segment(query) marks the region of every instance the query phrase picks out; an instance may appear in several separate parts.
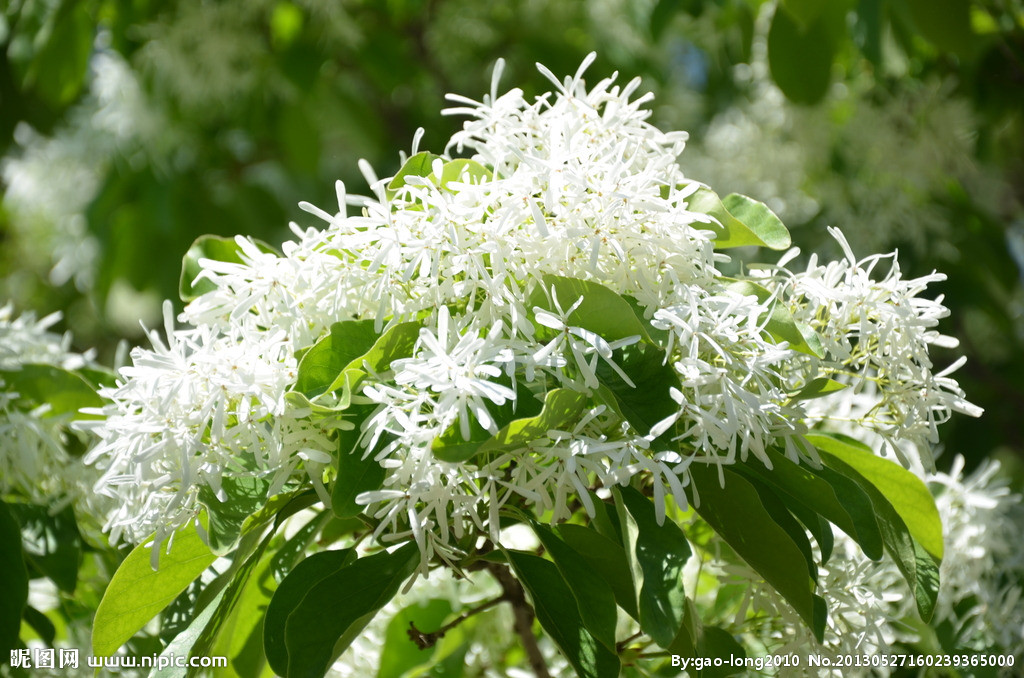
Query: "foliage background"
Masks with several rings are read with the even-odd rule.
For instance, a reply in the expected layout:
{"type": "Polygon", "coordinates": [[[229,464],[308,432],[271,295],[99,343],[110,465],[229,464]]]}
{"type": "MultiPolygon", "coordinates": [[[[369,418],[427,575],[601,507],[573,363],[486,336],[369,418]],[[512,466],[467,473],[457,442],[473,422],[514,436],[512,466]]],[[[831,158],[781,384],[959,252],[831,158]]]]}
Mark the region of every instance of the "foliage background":
{"type": "MultiPolygon", "coordinates": [[[[276,245],[288,237],[287,222],[312,225],[296,203],[330,204],[338,177],[357,193],[366,185],[355,161],[365,157],[381,176],[393,173],[419,126],[427,131],[420,148],[435,150],[461,123],[441,116],[446,91],[474,97],[487,90],[492,65],[499,56],[508,61],[504,81],[536,93],[548,87],[533,62],[541,61],[557,74],[572,73],[588,51],[599,51],[589,74],[595,80],[617,69],[625,80],[638,74],[656,95],[653,124],[692,133],[682,167],[720,192],[740,191],[770,203],[806,248],[829,248],[826,225],[842,227],[859,255],[899,247],[908,278],[939,269],[950,276],[941,289],[953,314],[942,331],[958,336],[970,361],[957,377],[971,399],[987,411],[982,419],[956,418],[942,431],[946,447],[975,465],[991,454],[1007,460],[1024,459],[1024,286],[1024,4],[1019,0],[717,0],[517,0],[498,4],[456,0],[228,0],[224,2],[133,0],[4,0],[0,25],[0,303],[11,299],[19,310],[60,311],[79,348],[98,347],[101,362],[110,363],[118,341],[142,342],[140,323],[158,326],[160,299],[176,299],[181,257],[199,234],[249,234],[276,245]]],[[[102,565],[80,577],[81,617],[89,616],[105,582],[102,565]]]]}
{"type": "Polygon", "coordinates": [[[983,454],[1024,449],[1016,414],[1024,405],[1024,367],[1021,281],[1024,269],[1024,8],[1019,0],[863,0],[766,2],[747,0],[576,1],[526,0],[497,4],[450,0],[286,1],[10,0],[0,16],[0,147],[3,175],[0,221],[0,296],[42,313],[61,309],[78,342],[110,356],[118,338],[140,341],[139,319],[156,325],[160,298],[175,298],[180,255],[199,234],[250,234],[275,244],[285,238],[287,221],[306,222],[297,202],[329,203],[335,178],[355,189],[364,185],[355,161],[365,157],[382,177],[398,168],[397,148],[407,148],[418,126],[427,130],[421,148],[434,148],[458,123],[439,115],[447,91],[473,96],[485,91],[491,66],[499,56],[508,61],[505,79],[530,90],[544,86],[532,63],[542,60],[554,73],[571,72],[588,51],[599,50],[594,72],[639,75],[656,94],[654,124],[692,132],[683,169],[721,191],[742,191],[770,202],[801,242],[825,245],[824,226],[843,227],[859,254],[898,246],[909,276],[940,269],[950,276],[943,289],[953,313],[945,330],[959,336],[970,360],[959,380],[988,415],[952,423],[944,434],[949,446],[975,463],[983,454]]]}

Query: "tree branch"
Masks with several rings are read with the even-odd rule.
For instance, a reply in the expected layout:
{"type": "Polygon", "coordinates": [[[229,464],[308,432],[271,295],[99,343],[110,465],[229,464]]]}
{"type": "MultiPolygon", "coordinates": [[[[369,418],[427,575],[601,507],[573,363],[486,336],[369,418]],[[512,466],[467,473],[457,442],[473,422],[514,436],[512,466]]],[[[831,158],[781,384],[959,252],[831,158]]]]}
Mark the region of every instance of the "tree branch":
{"type": "Polygon", "coordinates": [[[524,589],[517,579],[510,573],[507,567],[494,563],[486,563],[486,570],[492,574],[502,587],[503,591],[503,598],[512,604],[514,616],[514,628],[521,641],[531,667],[538,678],[552,678],[547,668],[532,628],[534,613],[532,608],[526,600],[524,589]]]}

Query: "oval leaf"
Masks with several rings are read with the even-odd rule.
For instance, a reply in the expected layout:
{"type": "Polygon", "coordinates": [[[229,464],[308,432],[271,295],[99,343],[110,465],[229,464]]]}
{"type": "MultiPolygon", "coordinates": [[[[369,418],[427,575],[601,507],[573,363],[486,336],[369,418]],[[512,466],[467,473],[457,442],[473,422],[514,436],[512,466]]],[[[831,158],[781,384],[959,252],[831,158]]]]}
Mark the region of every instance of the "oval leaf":
{"type": "Polygon", "coordinates": [[[391,553],[385,552],[362,558],[351,564],[328,574],[312,586],[287,618],[284,636],[288,658],[286,676],[290,678],[322,678],[336,654],[342,652],[374,615],[393,598],[402,584],[413,572],[420,559],[419,550],[415,543],[410,543],[391,553]]]}
{"type": "Polygon", "coordinates": [[[683,581],[682,571],[692,552],[682,530],[671,520],[666,517],[660,525],[652,500],[630,487],[617,487],[613,490],[622,526],[627,558],[632,569],[641,629],[664,649],[670,645],[683,624],[687,603],[683,581]]]}
{"type": "Polygon", "coordinates": [[[555,565],[537,556],[517,551],[508,551],[509,562],[531,597],[538,621],[568,660],[580,678],[618,678],[621,666],[617,655],[600,642],[585,628],[572,592],[555,565]]]}
{"type": "Polygon", "coordinates": [[[136,547],[125,559],[115,573],[100,602],[93,622],[92,649],[94,655],[108,656],[116,654],[117,650],[157,614],[169,604],[217,558],[203,541],[194,527],[190,525],[174,533],[171,551],[160,555],[160,569],[154,570],[151,564],[152,549],[145,542],[136,547]]]}
{"type": "Polygon", "coordinates": [[[355,553],[350,549],[328,551],[313,554],[296,565],[280,583],[267,608],[264,623],[264,649],[270,667],[279,675],[286,675],[288,668],[288,652],[285,640],[285,626],[288,618],[309,591],[319,582],[328,576],[337,572],[353,562],[355,553]]]}
{"type": "Polygon", "coordinates": [[[607,582],[590,567],[586,559],[556,535],[552,528],[535,523],[532,526],[541,543],[551,557],[575,599],[579,613],[584,625],[592,635],[610,650],[615,652],[615,635],[617,616],[615,600],[607,582]]]}
{"type": "Polygon", "coordinates": [[[850,438],[823,434],[809,434],[806,439],[820,450],[828,453],[848,464],[870,482],[887,500],[905,523],[911,535],[929,553],[940,560],[943,556],[943,536],[941,520],[932,495],[922,480],[896,463],[875,455],[871,449],[850,438]]]}
{"type": "Polygon", "coordinates": [[[759,493],[749,481],[730,469],[723,467],[724,487],[720,485],[719,476],[715,469],[692,464],[689,471],[701,503],[696,508],[701,517],[754,569],[791,604],[821,643],[827,612],[823,599],[814,594],[814,576],[805,557],[805,550],[794,541],[790,533],[778,524],[762,503],[759,493]]]}
{"type": "Polygon", "coordinates": [[[22,615],[28,599],[28,576],[23,556],[20,526],[4,503],[0,501],[0,579],[3,583],[0,587],[0,657],[7,658],[10,650],[14,649],[18,642],[22,615]]]}

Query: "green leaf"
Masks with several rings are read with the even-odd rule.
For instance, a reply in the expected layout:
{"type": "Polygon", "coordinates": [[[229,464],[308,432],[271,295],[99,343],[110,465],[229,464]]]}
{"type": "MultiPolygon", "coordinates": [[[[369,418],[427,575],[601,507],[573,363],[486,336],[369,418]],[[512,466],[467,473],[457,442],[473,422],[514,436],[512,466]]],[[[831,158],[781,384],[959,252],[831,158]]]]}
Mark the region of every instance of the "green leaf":
{"type": "Polygon", "coordinates": [[[342,652],[374,615],[391,600],[401,585],[413,572],[420,559],[420,553],[415,543],[410,543],[391,553],[385,552],[359,559],[354,563],[330,573],[312,586],[287,618],[284,635],[287,652],[287,678],[320,678],[328,668],[335,654],[342,652]]]}
{"type": "Polygon", "coordinates": [[[816,19],[820,14],[824,6],[830,0],[782,0],[782,3],[790,13],[802,26],[806,27],[816,19]]]}
{"type": "MultiPolygon", "coordinates": [[[[206,279],[197,282],[196,278],[202,270],[200,258],[229,263],[243,263],[240,253],[241,249],[235,239],[212,235],[203,235],[196,239],[187,251],[182,260],[182,266],[179,282],[179,295],[182,301],[189,301],[217,288],[214,283],[206,279]]],[[[254,239],[254,244],[264,253],[277,254],[276,250],[268,244],[254,239]]]]}
{"type": "MultiPolygon", "coordinates": [[[[241,647],[252,640],[253,628],[260,620],[260,609],[250,607],[249,611],[253,616],[239,620],[237,606],[249,589],[254,573],[258,572],[257,587],[268,587],[274,584],[270,569],[272,557],[266,554],[266,550],[274,535],[271,531],[250,554],[236,555],[233,571],[229,570],[230,581],[202,610],[197,617],[197,621],[192,623],[169,644],[162,656],[228,656],[211,651],[220,638],[224,638],[221,652],[230,652],[234,643],[241,647]],[[245,558],[240,563],[238,558],[245,558]]],[[[153,671],[150,678],[182,678],[201,675],[205,670],[195,667],[177,666],[171,661],[165,668],[153,671]]],[[[260,592],[257,597],[264,596],[260,592]]]]}
{"type": "Polygon", "coordinates": [[[23,613],[28,600],[29,580],[23,556],[20,527],[6,504],[0,501],[0,579],[3,583],[0,587],[0,658],[6,659],[9,655],[9,651],[17,647],[23,613]]]}
{"type": "Polygon", "coordinates": [[[618,678],[621,666],[617,655],[596,639],[584,625],[571,589],[553,563],[531,554],[515,551],[508,551],[509,562],[531,597],[538,621],[566,657],[580,678],[618,678]]]}
{"type": "Polygon", "coordinates": [[[825,96],[831,81],[832,66],[836,52],[836,38],[829,24],[830,15],[837,13],[827,9],[819,13],[815,20],[804,26],[782,5],[775,10],[768,36],[768,58],[770,71],[774,81],[788,98],[795,103],[809,105],[817,103],[825,96]]]}
{"type": "MultiPolygon", "coordinates": [[[[585,396],[569,389],[558,388],[547,392],[541,410],[534,416],[529,416],[513,420],[503,427],[492,437],[480,446],[478,453],[502,452],[511,451],[527,446],[533,442],[544,437],[549,430],[563,429],[575,423],[586,407],[587,401],[585,396]]],[[[520,390],[519,400],[529,401],[529,393],[520,390]]]]}
{"type": "Polygon", "coordinates": [[[342,405],[347,408],[349,398],[363,378],[367,375],[367,369],[378,374],[389,370],[392,362],[397,359],[411,357],[423,324],[419,321],[410,321],[396,324],[383,332],[366,353],[353,359],[331,385],[329,391],[344,387],[342,405]]]}
{"type": "Polygon", "coordinates": [[[848,385],[826,377],[821,377],[812,380],[799,390],[791,395],[792,400],[806,400],[825,396],[844,389],[848,387],[848,385]]]}
{"type": "Polygon", "coordinates": [[[21,525],[22,541],[26,562],[35,570],[49,578],[63,591],[71,594],[75,591],[82,558],[82,540],[77,525],[73,509],[69,506],[54,514],[45,506],[15,503],[8,506],[21,525]]]}
{"type": "Polygon", "coordinates": [[[236,676],[258,676],[265,666],[266,660],[262,647],[264,616],[277,585],[273,573],[274,563],[280,552],[264,554],[247,579],[230,615],[221,627],[216,642],[209,650],[211,656],[227,656],[236,676]]]}
{"type": "Polygon", "coordinates": [[[169,604],[217,558],[190,524],[173,534],[171,552],[160,554],[160,568],[154,571],[151,564],[151,550],[146,541],[136,547],[124,560],[113,576],[98,607],[93,624],[92,649],[94,655],[108,656],[113,654],[152,618],[169,604]]]}
{"type": "Polygon", "coordinates": [[[743,674],[746,670],[741,666],[732,667],[727,664],[738,663],[734,660],[730,662],[729,658],[746,659],[746,652],[742,645],[729,633],[723,629],[713,626],[704,626],[700,637],[698,641],[697,656],[709,659],[720,658],[726,661],[724,666],[708,666],[697,672],[697,678],[723,678],[729,676],[743,674]]]}
{"type": "Polygon", "coordinates": [[[296,565],[280,584],[274,594],[266,611],[264,623],[264,649],[269,665],[279,675],[286,675],[288,668],[288,651],[285,641],[285,627],[288,617],[298,606],[307,593],[318,583],[328,576],[343,569],[355,560],[355,553],[353,549],[346,549],[321,552],[311,555],[296,565]]]}
{"type": "Polygon", "coordinates": [[[170,657],[184,657],[191,656],[191,651],[198,638],[210,622],[227,593],[227,588],[220,591],[193,620],[186,629],[181,632],[169,643],[160,656],[167,658],[168,662],[163,668],[155,668],[149,673],[149,678],[182,678],[186,675],[186,667],[176,667],[170,657]]]}
{"type": "Polygon", "coordinates": [[[56,628],[52,621],[42,612],[27,604],[24,609],[23,618],[25,622],[35,631],[46,646],[53,646],[56,636],[56,628]]]}
{"type": "Polygon", "coordinates": [[[338,459],[338,472],[332,492],[332,510],[337,517],[346,518],[358,515],[363,507],[356,503],[356,498],[360,493],[376,490],[381,487],[385,477],[385,470],[374,458],[373,450],[363,450],[358,447],[349,447],[343,439],[339,444],[338,459]]]}
{"type": "Polygon", "coordinates": [[[417,630],[428,634],[440,628],[445,620],[452,612],[451,602],[445,599],[433,599],[415,603],[404,608],[396,614],[388,624],[380,657],[377,678],[401,678],[418,667],[431,663],[438,650],[438,644],[421,650],[408,636],[413,624],[417,630]]]}
{"type": "MultiPolygon", "coordinates": [[[[259,573],[256,586],[266,588],[272,586],[274,581],[271,572],[272,554],[266,554],[267,547],[275,535],[271,531],[260,543],[256,550],[248,556],[237,570],[225,590],[222,598],[217,602],[215,611],[190,648],[189,656],[210,656],[212,648],[224,631],[229,621],[233,619],[238,605],[243,598],[255,573],[259,573]]],[[[241,627],[233,623],[232,634],[225,636],[229,648],[232,641],[243,642],[250,639],[253,632],[254,619],[243,619],[241,627]]],[[[186,674],[193,677],[200,672],[190,668],[186,674]]],[[[258,597],[265,597],[261,593],[258,597]]]]}
{"type": "Polygon", "coordinates": [[[858,483],[871,499],[877,523],[886,550],[891,556],[913,592],[919,613],[924,621],[930,621],[935,609],[939,587],[939,566],[941,559],[929,553],[913,535],[908,525],[888,498],[870,479],[839,457],[822,450],[821,455],[826,464],[858,483]]]}
{"type": "Polygon", "coordinates": [[[745,246],[763,246],[778,250],[787,248],[792,243],[787,229],[773,212],[764,204],[739,194],[730,194],[723,202],[715,192],[708,188],[702,186],[687,199],[688,209],[694,212],[706,214],[713,217],[715,221],[696,226],[703,229],[710,230],[715,234],[715,248],[722,249],[745,246]]]}
{"type": "Polygon", "coordinates": [[[492,172],[479,162],[469,159],[459,158],[445,163],[442,169],[440,188],[446,188],[451,181],[459,182],[482,183],[488,181],[492,178],[492,172]]]}
{"type": "Polygon", "coordinates": [[[727,211],[737,219],[766,246],[774,250],[783,250],[788,248],[792,245],[791,237],[786,227],[776,214],[766,204],[741,194],[731,193],[722,200],[723,205],[727,211]]]}
{"type": "Polygon", "coordinates": [[[25,79],[42,98],[52,105],[62,107],[71,103],[81,92],[84,84],[97,27],[90,13],[89,3],[71,2],[62,2],[34,41],[39,47],[28,68],[25,79]]]}
{"type": "Polygon", "coordinates": [[[955,53],[961,56],[969,56],[975,48],[975,38],[972,29],[970,0],[906,0],[915,26],[926,39],[942,50],[955,53]]]}
{"type": "Polygon", "coordinates": [[[568,325],[579,327],[595,333],[607,341],[612,342],[637,335],[644,341],[650,341],[644,323],[627,300],[607,287],[594,282],[546,274],[542,278],[543,289],[536,289],[530,297],[531,304],[555,315],[559,315],[554,303],[554,298],[548,298],[553,293],[564,312],[582,298],[581,304],[568,317],[568,325]]]}
{"type": "Polygon", "coordinates": [[[668,649],[671,654],[680,656],[679,668],[698,678],[721,678],[742,673],[746,670],[742,664],[733,667],[729,657],[746,658],[746,651],[731,634],[718,627],[704,625],[692,601],[688,601],[686,614],[681,629],[668,649]],[[694,668],[693,660],[697,658],[712,660],[719,657],[725,660],[723,666],[705,665],[699,669],[694,668]]]}
{"type": "Polygon", "coordinates": [[[616,487],[613,491],[623,531],[626,555],[632,569],[641,629],[664,649],[670,645],[682,625],[687,603],[683,582],[682,571],[692,552],[683,532],[671,519],[666,518],[659,525],[653,501],[631,487],[616,487]]]}
{"type": "Polygon", "coordinates": [[[336,388],[336,382],[345,369],[357,359],[363,356],[373,347],[380,335],[374,330],[374,320],[360,320],[335,323],[331,326],[329,334],[317,341],[303,356],[299,363],[297,379],[293,389],[311,399],[315,398],[336,388]]]}
{"type": "MultiPolygon", "coordinates": [[[[825,353],[819,337],[810,327],[805,324],[796,322],[791,313],[781,302],[776,301],[765,324],[765,329],[778,341],[786,341],[793,350],[817,357],[824,357],[825,353]]],[[[772,294],[768,289],[754,282],[745,280],[739,280],[728,284],[727,289],[741,295],[757,297],[758,301],[763,303],[771,298],[772,294]]]]}
{"type": "Polygon", "coordinates": [[[883,545],[876,521],[871,500],[856,482],[828,467],[813,469],[807,465],[794,462],[775,450],[768,450],[767,454],[772,463],[771,471],[753,460],[738,468],[749,473],[756,473],[760,479],[781,493],[790,507],[796,504],[801,504],[836,525],[859,544],[869,558],[876,560],[882,556],[883,545]]]}
{"type": "Polygon", "coordinates": [[[596,572],[592,570],[587,560],[564,541],[549,527],[534,522],[531,526],[569,587],[576,602],[580,616],[586,629],[609,650],[615,652],[615,636],[617,617],[615,598],[606,581],[596,572]]]}
{"type": "Polygon", "coordinates": [[[616,603],[632,617],[636,620],[639,615],[636,595],[632,580],[632,576],[625,552],[621,544],[601,534],[591,527],[566,523],[556,527],[557,534],[583,558],[594,572],[603,578],[611,590],[616,603]]]}
{"type": "Polygon", "coordinates": [[[225,476],[220,483],[224,495],[223,501],[216,496],[213,489],[205,485],[199,488],[199,500],[206,507],[209,520],[208,532],[209,544],[213,553],[219,556],[226,555],[237,546],[245,520],[265,505],[270,483],[268,479],[256,476],[225,476]]]}
{"type": "MultiPolygon", "coordinates": [[[[601,385],[599,396],[614,396],[614,410],[623,416],[640,435],[648,435],[653,426],[678,411],[678,407],[669,394],[670,388],[681,388],[679,377],[672,365],[667,363],[665,351],[651,344],[639,343],[615,351],[613,358],[618,366],[629,378],[635,386],[627,382],[606,362],[600,360],[595,371],[601,385]]],[[[665,437],[667,445],[673,444],[668,440],[674,433],[671,429],[665,437]]]]}
{"type": "Polygon", "coordinates": [[[814,593],[814,575],[810,569],[802,547],[795,543],[790,533],[778,524],[762,503],[760,495],[752,484],[736,472],[726,468],[719,469],[724,475],[724,488],[719,483],[719,475],[714,468],[694,464],[689,468],[694,490],[699,499],[698,513],[726,542],[739,555],[789,602],[821,643],[827,614],[825,602],[814,593]]]}
{"type": "Polygon", "coordinates": [[[943,536],[941,520],[933,498],[927,487],[920,478],[893,462],[875,455],[871,449],[856,440],[844,436],[816,433],[806,436],[807,440],[817,448],[843,461],[869,481],[887,500],[905,523],[911,535],[929,553],[939,560],[943,557],[943,536]]]}
{"type": "Polygon", "coordinates": [[[15,402],[26,409],[32,409],[43,403],[50,405],[43,417],[51,417],[71,414],[73,419],[83,419],[96,418],[96,415],[79,414],[79,409],[87,407],[102,407],[104,402],[91,384],[78,374],[55,366],[42,364],[22,364],[19,370],[0,370],[0,379],[5,383],[5,390],[18,392],[19,397],[15,402]]]}
{"type": "Polygon", "coordinates": [[[427,152],[420,152],[410,157],[395,175],[389,183],[386,189],[386,195],[389,200],[393,199],[401,187],[405,186],[407,177],[426,177],[432,173],[432,165],[433,161],[440,158],[440,156],[427,152]]]}

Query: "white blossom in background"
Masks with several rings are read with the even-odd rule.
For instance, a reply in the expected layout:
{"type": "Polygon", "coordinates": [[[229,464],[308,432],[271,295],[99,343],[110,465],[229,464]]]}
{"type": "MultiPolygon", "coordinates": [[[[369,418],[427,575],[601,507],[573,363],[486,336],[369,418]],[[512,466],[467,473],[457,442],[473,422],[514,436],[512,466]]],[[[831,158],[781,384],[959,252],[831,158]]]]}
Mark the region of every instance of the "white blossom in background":
{"type": "MultiPolygon", "coordinates": [[[[577,499],[590,511],[588,490],[650,476],[659,515],[666,496],[686,507],[691,463],[730,465],[778,446],[796,461],[814,453],[802,436],[821,415],[792,394],[821,374],[848,381],[852,393],[876,395],[872,412],[854,423],[899,444],[932,442],[933,427],[955,409],[975,413],[950,377],[934,371],[926,350],[940,341],[933,322],[945,313],[940,300],[923,300],[924,287],[938,277],[904,281],[896,268],[878,284],[868,274],[884,258],[846,259],[794,273],[781,264],[756,275],[768,298],[739,290],[718,269],[729,257],[714,250],[711,218],[688,207],[700,184],[684,175],[678,161],[688,135],[663,132],[647,123],[649,95],[637,95],[639,79],[620,86],[612,76],[587,89],[582,78],[590,56],[574,76],[561,81],[542,67],[555,89],[529,102],[519,89],[498,93],[499,64],[490,93],[478,102],[456,95],[451,113],[469,118],[445,149],[479,163],[457,175],[444,174],[449,155],[432,160],[431,177],[406,176],[400,188],[362,164],[373,196],[351,197],[339,182],[337,211],[299,205],[325,222],[323,229],[291,227],[296,237],[277,255],[237,237],[241,264],[201,260],[201,279],[213,287],[186,306],[178,329],[168,317],[165,338],[151,332],[152,349],[136,349],[117,386],[105,390],[104,421],[93,428],[101,440],[88,456],[105,473],[97,491],[121,502],[107,528],[136,541],[153,531],[163,536],[195,517],[203,487],[219,494],[228,478],[259,476],[275,491],[308,481],[320,490],[335,450],[334,429],[353,426],[341,415],[323,416],[285,396],[298,377],[298,353],[314,344],[335,322],[369,319],[380,332],[412,320],[423,323],[411,354],[361,382],[351,400],[369,411],[360,424],[356,451],[385,469],[383,487],[359,496],[382,542],[416,539],[424,559],[457,560],[463,536],[485,533],[497,540],[499,510],[512,503],[565,520],[577,499]],[[620,363],[641,337],[604,338],[573,320],[581,298],[562,298],[542,281],[545,274],[581,279],[634,299],[680,385],[665,394],[677,406],[671,415],[642,433],[593,395],[605,372],[632,383],[620,363]],[[465,441],[476,430],[496,433],[502,409],[540,399],[556,388],[583,398],[579,415],[521,447],[459,462],[439,460],[433,448],[442,435],[465,441]],[[819,332],[825,351],[821,356],[798,351],[765,331],[776,303],[819,332]]],[[[316,407],[337,405],[334,394],[317,397],[316,407]]]]}
{"type": "Polygon", "coordinates": [[[98,193],[112,159],[117,155],[132,161],[145,145],[148,153],[159,155],[173,146],[175,134],[149,104],[129,65],[115,51],[99,50],[91,57],[88,95],[69,112],[69,121],[50,137],[43,136],[22,122],[15,131],[15,141],[21,153],[5,159],[0,169],[4,185],[3,204],[9,215],[15,236],[14,245],[21,243],[28,264],[49,270],[49,282],[59,286],[71,281],[83,292],[92,288],[100,245],[87,230],[85,211],[98,193]],[[39,253],[46,253],[49,261],[32,261],[39,253]]]}
{"type": "Polygon", "coordinates": [[[98,474],[68,453],[68,416],[49,416],[50,405],[39,403],[27,410],[20,402],[15,384],[7,383],[2,373],[15,374],[23,365],[40,364],[72,370],[92,365],[92,354],[78,354],[70,349],[71,336],[54,333],[51,329],[61,318],[57,313],[38,319],[29,312],[16,317],[12,304],[0,306],[0,494],[13,494],[38,503],[64,502],[85,498],[98,474]]]}

